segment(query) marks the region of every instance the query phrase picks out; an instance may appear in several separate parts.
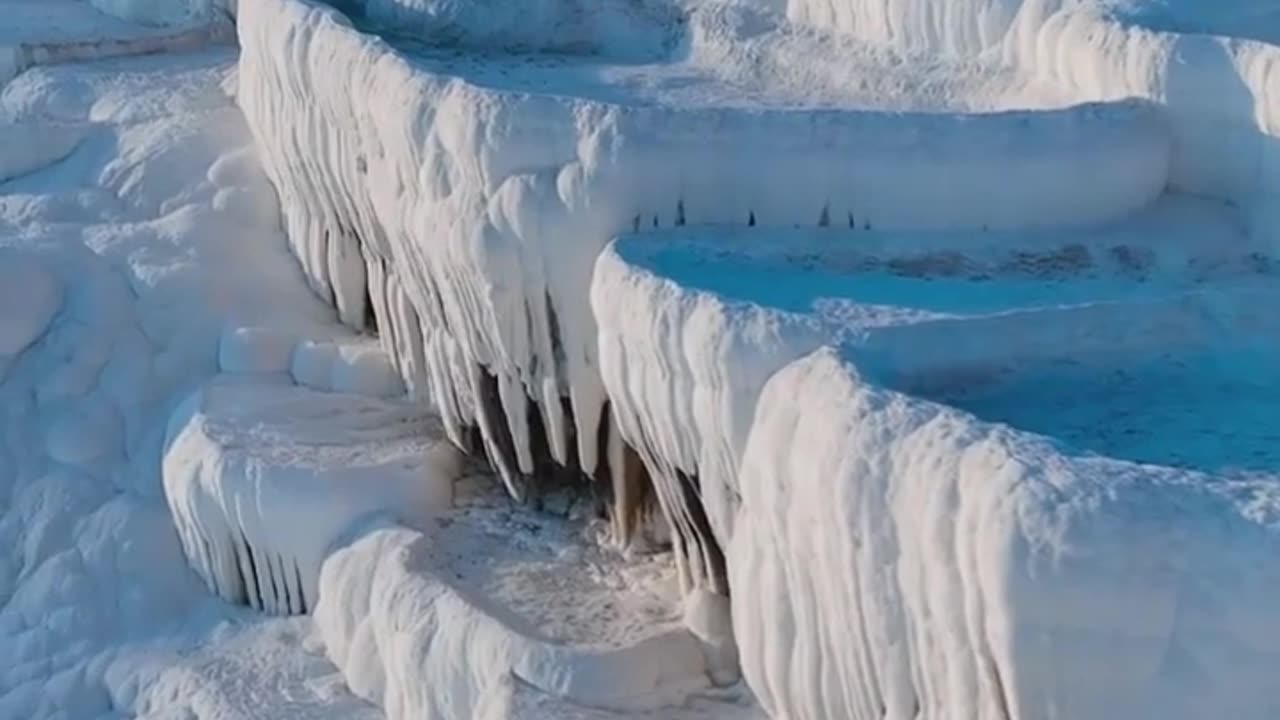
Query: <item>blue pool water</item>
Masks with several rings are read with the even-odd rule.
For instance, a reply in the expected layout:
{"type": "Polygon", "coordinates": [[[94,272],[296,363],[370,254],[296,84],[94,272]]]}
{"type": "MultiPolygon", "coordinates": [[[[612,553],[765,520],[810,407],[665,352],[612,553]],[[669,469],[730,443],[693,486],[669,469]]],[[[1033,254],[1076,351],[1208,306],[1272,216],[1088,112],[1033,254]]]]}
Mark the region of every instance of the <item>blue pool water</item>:
{"type": "Polygon", "coordinates": [[[1151,358],[1120,366],[1102,366],[1063,361],[1017,370],[991,382],[933,391],[932,399],[964,409],[984,419],[1054,437],[1078,449],[1127,460],[1214,472],[1280,470],[1280,364],[1273,353],[1244,350],[1232,353],[1220,352],[1151,358]]]}

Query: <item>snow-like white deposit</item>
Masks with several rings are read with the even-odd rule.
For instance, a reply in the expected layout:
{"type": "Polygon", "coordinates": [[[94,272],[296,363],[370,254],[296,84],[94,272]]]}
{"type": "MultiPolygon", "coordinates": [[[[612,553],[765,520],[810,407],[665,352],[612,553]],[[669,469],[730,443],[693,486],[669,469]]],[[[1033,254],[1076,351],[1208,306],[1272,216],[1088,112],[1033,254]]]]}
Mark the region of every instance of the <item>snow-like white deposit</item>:
{"type": "MultiPolygon", "coordinates": [[[[411,391],[432,397],[454,442],[465,446],[468,426],[479,426],[486,450],[518,497],[543,458],[618,481],[625,458],[612,431],[595,362],[595,325],[586,303],[593,259],[619,230],[703,223],[1021,228],[1105,220],[1141,208],[1154,200],[1167,184],[1170,148],[1163,120],[1150,106],[1126,103],[973,116],[881,113],[844,107],[811,112],[770,108],[771,81],[740,89],[704,72],[694,80],[702,102],[668,102],[668,86],[612,82],[613,65],[553,59],[544,64],[462,59],[412,44],[401,50],[355,29],[334,10],[298,0],[265,0],[240,9],[241,100],[285,209],[287,231],[315,290],[334,301],[345,322],[362,327],[372,317],[411,391]],[[578,79],[574,97],[547,85],[561,70],[578,79]]],[[[678,86],[697,67],[650,65],[649,74],[678,86]]],[[[739,27],[737,34],[715,36],[723,49],[753,30],[739,27]]],[[[615,497],[635,495],[619,480],[615,497]]]]}
{"type": "Polygon", "coordinates": [[[355,395],[317,392],[271,378],[226,376],[206,385],[179,407],[170,421],[163,465],[165,494],[186,554],[208,585],[224,598],[281,614],[305,612],[316,604],[321,566],[332,545],[360,520],[383,513],[410,527],[421,527],[451,505],[451,485],[459,470],[455,449],[443,442],[438,424],[411,405],[355,395]]]}
{"type": "MultiPolygon", "coordinates": [[[[479,6],[419,0],[350,3],[361,25],[303,0],[267,0],[241,13],[242,101],[286,210],[286,227],[313,285],[353,326],[375,323],[410,388],[425,386],[459,445],[472,424],[516,496],[545,457],[612,481],[615,504],[641,503],[639,457],[671,527],[683,587],[699,599],[729,592],[746,674],[771,712],[790,717],[1037,717],[1123,717],[1167,696],[1195,667],[1221,659],[1259,670],[1228,679],[1218,665],[1200,672],[1202,695],[1177,710],[1216,704],[1259,718],[1273,709],[1254,679],[1275,661],[1269,634],[1232,656],[1236,629],[1188,599],[1219,578],[1202,560],[1246,535],[1259,558],[1272,544],[1265,523],[1221,496],[1209,477],[1076,458],[1019,432],[991,429],[972,416],[874,388],[891,386],[1013,420],[999,393],[962,398],[946,395],[972,372],[1046,378],[1044,365],[1090,356],[1090,371],[1271,326],[1248,309],[1275,296],[1265,289],[1276,234],[1274,46],[1170,31],[1196,23],[1185,4],[1161,17],[1149,4],[1044,0],[781,0],[764,2],[639,4],[679,39],[665,54],[633,53],[651,43],[609,41],[609,7],[588,21],[573,1],[537,3],[527,24],[484,20],[479,6]],[[658,248],[688,228],[715,225],[763,233],[795,225],[840,239],[794,250],[817,266],[839,260],[871,263],[866,296],[810,293],[796,283],[831,281],[820,273],[776,279],[707,252],[681,274],[601,248],[620,231],[658,248]],[[816,416],[832,435],[825,455],[795,453],[781,400],[760,401],[771,376],[825,344],[844,344],[859,369],[825,370],[840,409],[816,416]],[[914,419],[851,428],[869,393],[959,428],[916,454],[914,419]],[[1188,607],[1184,626],[1093,611],[1132,596],[1188,607]],[[783,483],[794,471],[819,488],[838,476],[859,497],[817,509],[819,492],[789,496],[783,483]],[[1186,524],[1185,561],[1170,572],[1154,549],[1168,546],[1181,508],[1201,505],[1206,516],[1186,524]],[[841,242],[892,243],[900,230],[921,252],[860,258],[828,252],[841,242]],[[826,645],[826,629],[866,604],[874,628],[826,645]],[[974,504],[995,526],[942,541],[974,504]],[[1089,633],[1115,635],[1115,653],[1093,674],[1089,633]],[[890,76],[860,83],[862,63],[881,59],[908,71],[890,76]],[[1203,656],[1169,646],[1202,631],[1214,634],[1203,656]],[[869,468],[838,449],[866,444],[884,460],[869,468]],[[387,42],[367,33],[374,28],[419,39],[387,42]],[[879,528],[893,536],[882,546],[862,536],[879,528]],[[1151,513],[1122,523],[1151,494],[1151,513]],[[976,444],[996,465],[968,460],[976,444]],[[1177,225],[1188,218],[1212,243],[1177,225]],[[913,526],[908,513],[937,509],[913,526]]],[[[1229,590],[1246,617],[1273,582],[1266,572],[1229,590]]],[[[700,615],[724,624],[724,610],[700,615]]]]}
{"type": "Polygon", "coordinates": [[[1241,319],[1249,306],[1268,302],[1265,245],[1239,232],[1232,208],[1194,198],[1172,197],[1131,218],[1102,226],[1034,232],[899,232],[858,229],[746,229],[695,227],[625,236],[602,252],[595,273],[591,300],[599,329],[599,365],[621,433],[661,475],[697,478],[698,498],[716,538],[731,538],[737,495],[735,482],[758,395],[766,380],[781,367],[827,343],[853,343],[863,370],[920,393],[948,378],[972,383],[1009,365],[1130,352],[1152,358],[1181,347],[1199,351],[1230,340],[1231,332],[1268,332],[1265,318],[1241,319]],[[1204,285],[1212,280],[1242,286],[1236,291],[1214,293],[1204,285]],[[1220,240],[1205,248],[1204,236],[1220,240]]]}
{"type": "Polygon", "coordinates": [[[1275,464],[1265,440],[1247,442],[1217,407],[1229,407],[1266,426],[1273,420],[1251,400],[1277,380],[1262,367],[1280,351],[1271,318],[1275,276],[1265,245],[1236,229],[1233,207],[1175,196],[1134,217],[1106,226],[1029,233],[960,233],[690,228],[622,237],[598,260],[591,299],[600,329],[600,365],[622,435],[661,473],[694,479],[717,546],[723,547],[742,671],[768,713],[783,717],[1018,717],[1127,718],[1158,710],[1159,717],[1200,718],[1227,707],[1234,717],[1264,718],[1276,712],[1264,680],[1280,657],[1273,625],[1262,611],[1280,570],[1243,568],[1274,551],[1275,464]],[[1069,436],[1075,447],[1104,447],[1123,456],[1214,471],[1235,465],[1263,472],[1228,478],[1086,456],[1025,431],[1070,429],[1078,417],[1096,419],[1069,436]],[[1128,373],[1178,381],[1157,391],[1186,398],[1178,418],[1111,381],[1128,373]],[[884,385],[954,402],[1021,429],[986,424],[972,415],[884,389],[884,385]],[[1137,428],[1157,423],[1166,437],[1141,442],[1137,428]],[[1251,616],[1260,626],[1256,635],[1237,623],[1251,616]],[[1036,390],[1044,384],[1073,383],[1061,392],[1036,390]],[[1096,384],[1116,394],[1082,392],[1096,384]]]}
{"type": "MultiPolygon", "coordinates": [[[[0,419],[0,718],[40,719],[184,716],[350,718],[376,716],[377,711],[345,690],[323,653],[304,653],[299,640],[284,641],[258,616],[215,599],[188,567],[162,494],[160,470],[166,420],[176,404],[216,371],[222,328],[251,322],[317,339],[346,340],[350,335],[309,291],[286,246],[270,186],[253,157],[252,138],[223,87],[235,67],[234,53],[223,51],[32,68],[0,87],[0,166],[23,168],[0,184],[0,419]],[[196,657],[196,646],[217,659],[226,634],[264,638],[235,648],[236,662],[196,657]],[[232,209],[216,199],[233,196],[248,200],[232,209]],[[58,129],[75,128],[71,142],[58,129]]],[[[93,32],[81,14],[59,15],[60,2],[18,3],[52,18],[37,31],[93,32]]],[[[0,7],[0,37],[22,39],[10,7],[0,7]]],[[[95,30],[110,36],[111,23],[95,30]]]]}
{"type": "Polygon", "coordinates": [[[369,697],[395,717],[598,717],[736,678],[737,662],[768,712],[789,718],[1274,718],[1280,710],[1266,685],[1280,663],[1280,629],[1274,621],[1277,459],[1266,429],[1274,425],[1274,245],[1280,226],[1277,12],[1262,2],[1173,0],[336,0],[334,9],[304,0],[0,0],[0,548],[0,688],[0,717],[377,717],[369,697]],[[538,569],[444,509],[453,460],[440,438],[470,449],[475,436],[519,499],[584,472],[600,481],[617,539],[634,541],[657,503],[669,521],[685,604],[646,635],[630,620],[606,627],[608,591],[584,590],[582,605],[546,623],[568,594],[617,578],[572,546],[538,569]],[[225,53],[95,61],[204,48],[236,14],[242,55],[234,73],[225,53]],[[258,620],[203,593],[199,576],[225,596],[282,612],[315,610],[318,619],[258,620]],[[511,600],[511,583],[549,583],[562,568],[566,579],[537,607],[511,600]],[[382,351],[340,329],[306,284],[350,327],[376,330],[382,351]],[[491,567],[448,557],[450,544],[495,554],[491,567]]]}
{"type": "Polygon", "coordinates": [[[431,558],[430,535],[374,522],[324,562],[316,620],[331,658],[343,671],[353,691],[380,704],[391,718],[462,719],[500,720],[512,716],[516,689],[528,687],[587,706],[625,708],[639,701],[649,704],[660,698],[676,699],[709,683],[702,646],[692,633],[680,628],[616,649],[588,649],[550,642],[521,627],[522,621],[439,573],[431,558]]]}
{"type": "Polygon", "coordinates": [[[734,615],[744,672],[767,711],[781,717],[1167,718],[1272,718],[1280,708],[1268,685],[1280,658],[1280,627],[1271,608],[1280,573],[1275,563],[1277,482],[1216,483],[1208,477],[1067,454],[1044,440],[1003,426],[985,425],[966,414],[871,387],[829,350],[788,365],[768,382],[761,396],[739,477],[742,504],[728,552],[731,584],[734,615]]]}
{"type": "MultiPolygon", "coordinates": [[[[272,190],[261,173],[242,119],[226,95],[235,58],[222,52],[28,68],[0,91],[0,125],[21,147],[0,143],[0,164],[13,169],[0,183],[0,328],[6,346],[0,368],[0,546],[0,659],[0,718],[218,717],[379,718],[384,712],[350,693],[309,618],[270,619],[214,598],[188,564],[163,493],[162,468],[167,420],[202,407],[202,439],[192,430],[183,441],[212,441],[210,414],[239,417],[227,435],[261,442],[273,432],[281,442],[257,446],[259,459],[278,460],[297,449],[287,469],[302,486],[267,521],[257,552],[284,567],[274,547],[290,550],[308,538],[324,544],[324,522],[343,511],[308,491],[309,471],[345,443],[371,458],[429,444],[433,426],[420,407],[332,392],[401,397],[405,389],[377,345],[351,336],[309,291],[286,249],[272,190]],[[329,424],[314,415],[326,408],[340,417],[329,424]],[[310,449],[327,432],[337,443],[310,449]],[[369,409],[361,432],[356,409],[369,409]]],[[[680,627],[678,607],[649,629],[643,618],[619,618],[617,625],[647,641],[638,660],[605,659],[611,683],[591,683],[595,650],[579,660],[575,694],[646,706],[708,683],[702,643],[680,627]]],[[[422,457],[409,453],[364,475],[338,468],[364,491],[389,475],[405,491],[393,510],[414,515],[413,503],[436,506],[422,457]]],[[[621,712],[582,708],[557,687],[557,697],[520,683],[513,687],[513,718],[620,717],[621,712]]],[[[297,575],[264,573],[263,591],[277,578],[275,604],[303,603],[297,575]]],[[[721,717],[714,699],[702,698],[697,717],[721,717]]],[[[631,607],[628,588],[611,588],[618,609],[631,607]]],[[[250,518],[262,493],[234,508],[250,518]]],[[[222,444],[214,448],[223,460],[245,452],[222,444]]],[[[608,590],[596,592],[599,612],[610,611],[608,590]]],[[[584,567],[577,585],[603,580],[584,567]]],[[[222,491],[243,490],[248,480],[237,476],[222,491]]],[[[588,607],[577,616],[600,623],[588,607]]],[[[654,717],[683,716],[677,708],[654,717]]],[[[577,569],[569,554],[560,565],[577,569]]]]}

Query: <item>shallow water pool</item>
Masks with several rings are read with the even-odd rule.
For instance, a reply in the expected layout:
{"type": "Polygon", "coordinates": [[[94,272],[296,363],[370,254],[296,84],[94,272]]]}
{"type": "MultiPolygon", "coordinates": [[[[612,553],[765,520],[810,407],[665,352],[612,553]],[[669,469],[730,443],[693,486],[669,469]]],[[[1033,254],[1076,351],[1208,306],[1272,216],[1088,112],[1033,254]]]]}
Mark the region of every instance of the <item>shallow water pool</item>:
{"type": "Polygon", "coordinates": [[[969,411],[982,418],[1052,437],[1078,449],[1126,460],[1219,473],[1280,470],[1280,364],[1274,354],[1257,349],[1149,357],[1135,362],[1102,363],[1062,360],[1017,369],[980,382],[934,389],[929,398],[969,411]]]}

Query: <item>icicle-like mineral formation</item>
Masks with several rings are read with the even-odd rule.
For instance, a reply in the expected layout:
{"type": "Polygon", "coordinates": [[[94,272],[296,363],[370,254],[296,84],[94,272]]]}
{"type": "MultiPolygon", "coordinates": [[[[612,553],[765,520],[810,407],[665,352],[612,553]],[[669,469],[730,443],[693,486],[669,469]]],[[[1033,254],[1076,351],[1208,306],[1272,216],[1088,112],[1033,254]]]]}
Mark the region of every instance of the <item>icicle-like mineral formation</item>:
{"type": "Polygon", "coordinates": [[[208,585],[224,598],[280,614],[306,613],[316,604],[321,566],[332,546],[362,518],[383,513],[411,527],[419,527],[451,505],[451,483],[461,470],[454,449],[445,442],[439,424],[404,402],[340,393],[317,392],[263,376],[222,376],[199,390],[176,411],[170,423],[163,468],[165,493],[187,556],[208,585]]]}
{"type": "Polygon", "coordinates": [[[675,457],[646,457],[656,493],[615,425],[598,372],[596,324],[587,301],[592,269],[599,250],[619,231],[685,224],[812,224],[823,213],[874,220],[877,227],[1025,227],[1108,219],[1148,204],[1165,187],[1170,148],[1163,124],[1148,106],[1121,104],[972,116],[691,106],[657,103],[615,103],[590,98],[623,87],[585,87],[581,97],[521,89],[519,66],[486,60],[516,83],[510,90],[492,84],[473,66],[423,52],[412,56],[355,29],[337,12],[298,0],[266,0],[241,7],[241,102],[282,199],[290,239],[316,291],[331,298],[346,322],[357,327],[375,325],[412,391],[433,400],[454,443],[468,448],[472,429],[515,497],[531,495],[541,467],[594,477],[610,490],[616,527],[625,542],[644,512],[632,503],[655,497],[697,564],[689,582],[724,589],[719,551],[705,547],[709,528],[694,472],[675,457]]]}

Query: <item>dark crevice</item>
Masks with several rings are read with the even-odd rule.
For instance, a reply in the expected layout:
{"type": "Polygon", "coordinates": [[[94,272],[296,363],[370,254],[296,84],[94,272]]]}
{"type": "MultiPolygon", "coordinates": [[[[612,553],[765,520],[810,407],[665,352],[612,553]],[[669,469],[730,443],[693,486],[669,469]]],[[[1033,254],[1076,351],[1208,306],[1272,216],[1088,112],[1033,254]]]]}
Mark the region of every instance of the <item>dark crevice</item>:
{"type": "Polygon", "coordinates": [[[322,244],[323,250],[320,260],[323,264],[321,269],[325,282],[328,305],[332,308],[337,309],[339,305],[338,303],[337,292],[334,286],[333,279],[329,277],[328,256],[331,237],[329,230],[326,228],[323,232],[322,236],[323,240],[322,244]]]}
{"type": "MultiPolygon", "coordinates": [[[[367,277],[363,287],[364,301],[364,314],[363,323],[365,330],[373,334],[378,334],[380,329],[379,320],[372,297],[370,293],[370,284],[367,277]]],[[[375,258],[375,263],[380,261],[375,258]]],[[[384,267],[384,278],[386,277],[384,267]]]]}
{"type": "MultiPolygon", "coordinates": [[[[622,441],[621,468],[610,467],[620,459],[610,453],[610,445],[619,442],[607,402],[603,410],[596,435],[598,465],[589,475],[580,466],[572,401],[567,397],[561,398],[566,447],[565,462],[556,461],[547,424],[554,415],[542,412],[545,400],[529,398],[526,414],[532,473],[521,472],[518,453],[503,401],[501,379],[487,368],[477,367],[473,390],[475,424],[468,428],[463,439],[463,450],[474,455],[482,450],[492,468],[503,477],[516,499],[540,509],[547,493],[563,490],[571,493],[571,506],[588,492],[594,497],[595,515],[609,519],[617,542],[630,543],[659,511],[665,516],[678,544],[703,570],[712,591],[728,594],[724,555],[713,534],[699,494],[696,475],[677,474],[658,491],[651,468],[639,451],[622,441]]],[[[282,560],[278,558],[279,570],[269,573],[277,607],[282,609],[307,608],[298,567],[294,566],[295,583],[287,580],[282,560]]],[[[556,372],[567,364],[560,320],[550,293],[544,293],[546,330],[556,372]]],[[[443,299],[429,280],[424,285],[423,300],[435,313],[422,316],[442,332],[450,333],[443,299]]],[[[365,323],[374,333],[391,331],[390,319],[379,315],[394,312],[390,307],[381,308],[373,301],[371,285],[365,283],[365,323]]],[[[687,224],[687,208],[681,198],[675,207],[675,226],[687,224]]],[[[389,282],[391,271],[379,257],[369,256],[383,271],[384,282],[389,282]]],[[[265,586],[252,589],[262,607],[266,605],[265,586]]],[[[830,209],[824,205],[818,225],[830,225],[830,209]]],[[[525,320],[531,334],[536,324],[528,306],[525,320]]],[[[638,232],[643,216],[634,216],[631,229],[638,232]]],[[[754,227],[758,221],[753,209],[748,214],[748,225],[754,227]]],[[[534,368],[532,375],[547,374],[548,368],[534,368]]],[[[659,228],[660,218],[655,214],[650,218],[654,227],[659,228]]]]}
{"type": "Polygon", "coordinates": [[[529,450],[534,462],[534,473],[522,479],[526,490],[526,502],[538,511],[543,509],[543,494],[552,486],[556,484],[562,467],[552,459],[544,422],[538,404],[530,400],[527,404],[526,420],[529,430],[529,450]]]}
{"type": "Polygon", "coordinates": [[[657,498],[650,477],[638,453],[629,445],[623,445],[623,466],[619,478],[615,476],[613,486],[618,497],[615,510],[618,516],[618,532],[621,539],[628,540],[640,532],[648,518],[652,517],[657,506],[657,498]]]}
{"type": "Polygon", "coordinates": [[[622,468],[612,467],[613,460],[609,448],[617,429],[611,421],[611,405],[606,402],[596,434],[598,465],[593,486],[596,491],[597,515],[610,519],[615,541],[625,544],[635,538],[642,529],[646,518],[651,517],[658,508],[658,501],[648,472],[638,453],[629,444],[623,443],[622,468]]]}
{"type": "MultiPolygon", "coordinates": [[[[550,440],[539,404],[530,399],[528,406],[528,421],[530,437],[530,448],[534,462],[534,473],[525,480],[530,490],[531,500],[535,507],[541,509],[541,496],[550,491],[560,489],[571,491],[575,502],[590,485],[589,478],[582,472],[576,452],[567,452],[566,464],[559,463],[552,454],[550,440]]],[[[572,411],[568,399],[562,399],[562,412],[566,413],[566,420],[572,421],[572,411]]]]}
{"type": "Polygon", "coordinates": [[[502,402],[498,377],[482,369],[478,391],[478,412],[481,421],[479,429],[485,440],[481,444],[492,467],[517,488],[520,496],[515,498],[541,510],[543,498],[550,492],[566,489],[572,493],[584,491],[593,484],[581,468],[576,452],[570,450],[576,446],[572,407],[568,398],[561,398],[561,410],[565,417],[567,455],[565,464],[557,461],[553,454],[541,403],[531,398],[526,398],[526,421],[528,429],[528,450],[533,462],[533,473],[525,474],[519,468],[517,450],[507,422],[502,402]]]}
{"type": "MultiPolygon", "coordinates": [[[[537,335],[532,311],[528,302],[523,302],[520,307],[525,321],[525,337],[530,339],[531,343],[537,335]]],[[[541,358],[539,353],[535,352],[529,354],[529,364],[527,370],[530,376],[539,377],[541,368],[541,358]]]]}
{"type": "MultiPolygon", "coordinates": [[[[559,320],[551,297],[548,292],[544,297],[549,337],[555,368],[563,368],[567,366],[567,358],[564,350],[559,320]]],[[[568,400],[564,399],[565,408],[570,408],[568,400]]],[[[571,410],[568,417],[572,417],[571,410]]]]}
{"type": "Polygon", "coordinates": [[[233,577],[239,578],[239,582],[231,589],[229,600],[239,604],[247,604],[247,600],[246,587],[243,581],[244,575],[244,570],[241,564],[240,555],[236,550],[236,544],[234,538],[230,538],[228,543],[235,566],[235,571],[233,577]]]}
{"type": "Polygon", "coordinates": [[[262,610],[265,606],[259,585],[257,570],[257,565],[253,555],[253,550],[242,530],[241,535],[241,541],[244,548],[248,565],[248,575],[252,580],[252,584],[253,590],[251,598],[252,607],[262,610]]]}
{"type": "Polygon", "coordinates": [[[1013,716],[1010,711],[1010,702],[1006,695],[1006,691],[1002,677],[998,667],[988,652],[985,655],[984,659],[993,687],[994,694],[998,705],[999,716],[1000,720],[1011,720],[1013,716]]]}
{"type": "Polygon", "coordinates": [[[728,595],[727,576],[724,555],[713,534],[699,494],[697,476],[691,476],[677,470],[676,475],[678,480],[684,507],[693,526],[695,537],[689,539],[695,547],[701,550],[711,590],[720,594],[728,595]]]}
{"type": "Polygon", "coordinates": [[[485,445],[482,432],[478,425],[471,425],[463,431],[464,447],[460,448],[464,453],[474,456],[481,453],[486,453],[485,445]]]}
{"type": "Polygon", "coordinates": [[[477,412],[480,425],[486,441],[484,445],[490,463],[511,486],[512,492],[518,495],[517,500],[525,500],[528,496],[528,488],[524,486],[524,476],[520,473],[514,442],[507,423],[505,412],[501,399],[498,377],[483,368],[478,368],[479,377],[477,392],[477,412]]]}
{"type": "Polygon", "coordinates": [[[278,572],[280,579],[280,583],[284,591],[282,600],[280,597],[275,611],[278,613],[291,613],[293,606],[292,594],[290,591],[290,584],[284,570],[285,566],[282,556],[277,553],[275,556],[275,568],[278,572]]]}
{"type": "Polygon", "coordinates": [[[309,607],[306,598],[305,591],[299,568],[295,559],[294,567],[295,581],[297,589],[299,605],[298,614],[307,614],[309,607]]]}
{"type": "Polygon", "coordinates": [[[264,558],[268,577],[271,583],[272,595],[272,611],[279,606],[281,595],[280,589],[277,583],[276,574],[272,566],[270,556],[264,558]]]}
{"type": "Polygon", "coordinates": [[[611,481],[612,475],[609,454],[609,434],[612,430],[610,402],[606,400],[595,431],[597,464],[592,474],[595,503],[595,516],[600,517],[607,517],[615,501],[615,489],[611,481]]]}

